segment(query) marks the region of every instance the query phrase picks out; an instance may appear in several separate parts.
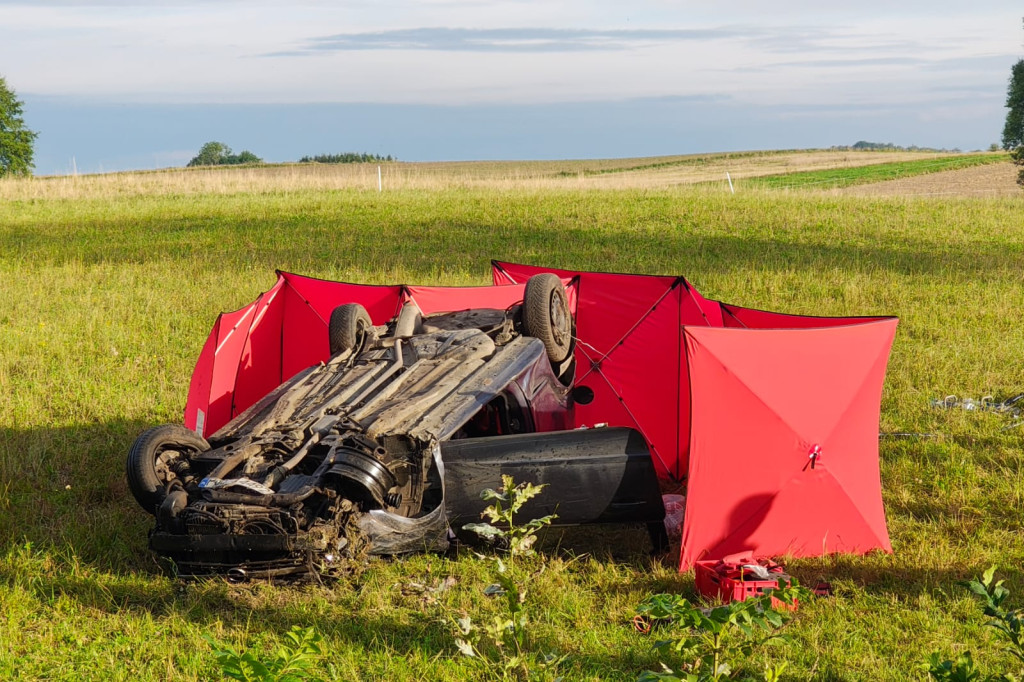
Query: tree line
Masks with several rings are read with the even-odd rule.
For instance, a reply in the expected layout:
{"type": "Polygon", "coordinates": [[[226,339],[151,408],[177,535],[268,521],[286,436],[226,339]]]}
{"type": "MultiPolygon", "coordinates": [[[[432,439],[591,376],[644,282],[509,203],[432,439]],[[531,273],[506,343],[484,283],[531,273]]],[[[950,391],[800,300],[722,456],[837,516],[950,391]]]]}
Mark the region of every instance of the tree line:
{"type": "Polygon", "coordinates": [[[325,154],[313,156],[304,156],[298,160],[301,163],[325,163],[327,164],[352,163],[392,162],[398,160],[390,155],[384,156],[366,153],[345,152],[340,154],[325,154]]]}
{"type": "MultiPolygon", "coordinates": [[[[188,162],[187,167],[251,164],[257,164],[264,163],[262,159],[252,152],[245,150],[238,154],[234,154],[229,146],[221,142],[211,141],[202,146],[198,154],[188,162]]],[[[324,154],[313,156],[303,156],[298,162],[303,163],[322,163],[329,164],[352,163],[389,162],[398,160],[389,155],[385,156],[375,154],[351,152],[336,154],[324,154]]]]}
{"type": "Polygon", "coordinates": [[[958,153],[962,150],[956,149],[942,149],[927,147],[921,147],[916,145],[906,146],[896,145],[892,143],[882,143],[865,141],[861,140],[850,146],[835,146],[830,149],[838,151],[889,151],[912,152],[949,152],[958,153]]]}

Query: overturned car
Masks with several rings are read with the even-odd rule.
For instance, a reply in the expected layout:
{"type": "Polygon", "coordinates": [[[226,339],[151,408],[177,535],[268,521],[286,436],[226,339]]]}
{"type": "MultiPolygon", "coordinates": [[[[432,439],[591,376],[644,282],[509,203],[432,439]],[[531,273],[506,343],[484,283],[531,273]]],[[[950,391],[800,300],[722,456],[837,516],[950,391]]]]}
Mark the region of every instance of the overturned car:
{"type": "Polygon", "coordinates": [[[587,391],[573,391],[573,322],[562,281],[554,274],[539,274],[527,281],[522,302],[505,309],[473,309],[424,316],[414,303],[407,303],[387,325],[375,326],[361,304],[335,307],[329,322],[330,359],[296,375],[205,439],[180,425],[155,426],[139,436],[127,456],[126,475],[134,497],[156,520],[149,547],[172,562],[179,576],[225,574],[231,579],[330,575],[344,569],[351,559],[369,555],[445,549],[463,524],[480,517],[482,489],[499,487],[502,473],[519,480],[552,485],[522,512],[531,515],[557,514],[559,524],[635,522],[648,524],[656,548],[665,545],[662,498],[646,443],[638,432],[623,428],[571,429],[574,402],[588,400],[587,391]]]}

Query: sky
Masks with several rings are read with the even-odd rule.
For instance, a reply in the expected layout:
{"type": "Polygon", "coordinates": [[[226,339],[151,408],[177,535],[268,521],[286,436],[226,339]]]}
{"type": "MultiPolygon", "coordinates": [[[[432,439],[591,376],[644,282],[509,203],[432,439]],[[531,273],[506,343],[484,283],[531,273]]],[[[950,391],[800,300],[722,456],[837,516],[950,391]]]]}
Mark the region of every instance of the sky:
{"type": "Polygon", "coordinates": [[[610,158],[764,149],[821,148],[867,141],[964,150],[983,149],[1000,140],[1009,70],[1024,54],[1023,12],[1019,1],[869,0],[839,3],[803,0],[709,2],[674,0],[310,0],[286,3],[267,0],[168,0],[151,2],[55,0],[0,0],[0,74],[24,103],[26,125],[39,133],[34,164],[39,175],[184,166],[205,142],[215,140],[273,162],[294,161],[303,156],[351,151],[391,155],[405,161],[610,158]]]}

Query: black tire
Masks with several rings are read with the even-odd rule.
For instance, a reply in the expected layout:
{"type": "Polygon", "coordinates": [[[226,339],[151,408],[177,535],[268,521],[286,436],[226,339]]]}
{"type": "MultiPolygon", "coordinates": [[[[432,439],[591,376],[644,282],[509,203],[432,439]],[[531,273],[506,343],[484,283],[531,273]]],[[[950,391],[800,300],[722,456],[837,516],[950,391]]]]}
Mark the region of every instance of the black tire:
{"type": "Polygon", "coordinates": [[[522,313],[524,335],[540,339],[545,347],[549,361],[556,365],[567,359],[572,347],[572,321],[565,289],[559,277],[551,272],[531,276],[526,283],[522,313]]]}
{"type": "Polygon", "coordinates": [[[329,324],[329,344],[331,356],[346,350],[350,350],[358,354],[368,341],[377,337],[369,314],[361,304],[351,303],[336,307],[332,312],[329,324]]]}
{"type": "Polygon", "coordinates": [[[129,488],[139,505],[153,515],[166,496],[168,484],[177,477],[175,471],[182,459],[186,461],[193,455],[211,449],[206,440],[183,426],[170,424],[149,428],[136,439],[128,455],[126,463],[126,476],[129,488]]]}

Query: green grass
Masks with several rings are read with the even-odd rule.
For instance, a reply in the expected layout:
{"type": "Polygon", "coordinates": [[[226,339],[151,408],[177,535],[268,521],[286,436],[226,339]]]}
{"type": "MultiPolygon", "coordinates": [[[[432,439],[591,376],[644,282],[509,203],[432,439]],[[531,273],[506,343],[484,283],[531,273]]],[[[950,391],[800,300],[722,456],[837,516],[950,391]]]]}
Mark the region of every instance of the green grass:
{"type": "MultiPolygon", "coordinates": [[[[0,679],[214,680],[214,659],[203,634],[240,648],[272,649],[292,625],[315,625],[324,636],[333,678],[398,680],[487,679],[471,662],[460,658],[440,618],[447,612],[492,612],[496,605],[480,594],[485,565],[473,557],[422,556],[376,563],[358,578],[319,588],[179,584],[163,576],[145,544],[151,520],[133,503],[123,478],[123,458],[136,434],[148,425],[180,419],[193,363],[218,311],[240,307],[274,284],[274,268],[351,281],[461,284],[488,282],[490,257],[571,268],[684,274],[708,297],[785,312],[833,315],[896,314],[901,320],[883,397],[882,430],[940,434],[935,438],[894,438],[881,441],[883,490],[895,554],[790,561],[788,565],[805,584],[830,579],[837,595],[804,606],[789,627],[799,645],[770,651],[769,660],[789,660],[789,679],[898,680],[921,678],[917,666],[931,650],[973,650],[976,661],[1005,661],[969,596],[954,584],[996,562],[1017,592],[1023,592],[1024,428],[1000,432],[1006,421],[996,415],[932,410],[927,401],[947,394],[1008,396],[1024,391],[1023,199],[866,199],[763,193],[748,196],[698,191],[500,191],[456,190],[389,193],[347,191],[16,201],[0,205],[0,679]],[[450,576],[458,582],[432,604],[407,586],[450,576]]],[[[531,586],[537,635],[545,646],[568,654],[565,679],[632,679],[655,664],[650,638],[629,625],[635,605],[653,591],[693,592],[692,575],[678,575],[671,561],[649,560],[628,532],[559,538],[547,570],[531,586]]]]}
{"type": "Polygon", "coordinates": [[[877,164],[763,176],[741,180],[742,186],[766,189],[832,189],[897,179],[932,173],[961,169],[1001,162],[1008,160],[1008,154],[979,154],[877,164]]]}

